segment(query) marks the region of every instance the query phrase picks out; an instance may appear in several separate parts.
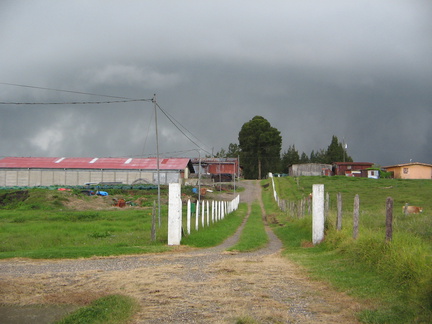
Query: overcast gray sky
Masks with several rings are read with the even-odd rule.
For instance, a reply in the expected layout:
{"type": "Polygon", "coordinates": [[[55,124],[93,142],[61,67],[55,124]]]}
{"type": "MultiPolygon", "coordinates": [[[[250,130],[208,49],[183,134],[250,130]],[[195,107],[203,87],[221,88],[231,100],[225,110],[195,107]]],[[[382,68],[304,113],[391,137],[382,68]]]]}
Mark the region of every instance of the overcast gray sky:
{"type": "MultiPolygon", "coordinates": [[[[238,134],[243,124],[257,115],[263,116],[282,133],[284,151],[294,144],[300,153],[326,149],[334,135],[348,144],[348,153],[357,161],[373,162],[384,166],[412,161],[432,163],[432,6],[430,0],[312,1],[224,1],[189,0],[121,1],[22,1],[2,0],[0,6],[0,82],[139,99],[156,97],[158,105],[173,118],[177,127],[160,111],[157,111],[160,151],[165,156],[198,156],[194,149],[202,149],[201,154],[227,148],[230,143],[238,143],[238,134]]],[[[154,155],[156,151],[154,109],[150,101],[91,105],[0,105],[0,156],[78,156],[93,157],[154,155]]],[[[33,102],[37,103],[117,100],[112,98],[0,84],[0,102],[33,102]]]]}

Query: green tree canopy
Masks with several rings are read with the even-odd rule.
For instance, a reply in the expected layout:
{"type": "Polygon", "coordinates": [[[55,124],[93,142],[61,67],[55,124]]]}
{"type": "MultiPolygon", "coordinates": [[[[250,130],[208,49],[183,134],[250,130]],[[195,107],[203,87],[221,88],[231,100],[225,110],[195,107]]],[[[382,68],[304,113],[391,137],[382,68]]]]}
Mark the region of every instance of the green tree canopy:
{"type": "Polygon", "coordinates": [[[353,161],[351,157],[346,154],[346,150],[342,143],[340,143],[337,137],[333,135],[332,140],[326,151],[326,163],[331,164],[334,162],[345,162],[343,161],[351,162],[353,161]]]}
{"type": "Polygon", "coordinates": [[[243,125],[239,133],[239,145],[241,152],[241,161],[243,168],[245,178],[250,179],[261,179],[261,177],[270,171],[277,172],[280,167],[280,155],[282,143],[282,138],[279,130],[271,126],[267,120],[261,116],[255,116],[253,119],[243,125]]]}
{"type": "Polygon", "coordinates": [[[239,145],[234,143],[230,143],[228,149],[228,153],[227,151],[226,157],[229,157],[234,158],[238,157],[240,153],[240,149],[239,145]]]}
{"type": "Polygon", "coordinates": [[[290,165],[297,164],[299,163],[300,159],[299,153],[298,152],[295,147],[295,145],[290,145],[287,151],[282,154],[282,172],[284,173],[288,173],[288,169],[290,165]]]}
{"type": "Polygon", "coordinates": [[[304,152],[303,151],[300,157],[299,163],[301,164],[305,164],[310,162],[310,161],[306,153],[304,152]]]}
{"type": "Polygon", "coordinates": [[[327,154],[325,150],[323,149],[321,149],[315,152],[313,149],[310,155],[310,163],[327,163],[327,154]]]}
{"type": "MultiPolygon", "coordinates": [[[[239,145],[234,143],[230,143],[228,147],[228,151],[227,151],[223,148],[215,154],[214,155],[213,157],[219,158],[237,158],[240,154],[240,150],[239,145]]],[[[209,156],[206,155],[206,157],[212,157],[212,156],[209,155],[209,156]]]]}

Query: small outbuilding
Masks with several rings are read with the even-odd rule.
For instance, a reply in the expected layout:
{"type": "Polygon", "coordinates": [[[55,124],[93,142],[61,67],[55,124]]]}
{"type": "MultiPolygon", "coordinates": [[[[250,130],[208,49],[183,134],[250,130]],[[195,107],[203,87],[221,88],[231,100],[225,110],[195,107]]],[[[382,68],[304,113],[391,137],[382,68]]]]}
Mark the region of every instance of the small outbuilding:
{"type": "Polygon", "coordinates": [[[319,176],[323,175],[328,176],[332,175],[332,165],[328,164],[310,163],[307,163],[303,164],[294,164],[290,166],[289,167],[289,176],[319,176]]]}
{"type": "Polygon", "coordinates": [[[417,162],[411,162],[413,163],[408,163],[389,166],[383,168],[388,172],[392,172],[394,178],[401,179],[432,179],[432,164],[429,164],[417,162]]]}
{"type": "Polygon", "coordinates": [[[380,177],[380,173],[379,169],[368,169],[367,172],[367,177],[371,179],[379,179],[380,177]]]}

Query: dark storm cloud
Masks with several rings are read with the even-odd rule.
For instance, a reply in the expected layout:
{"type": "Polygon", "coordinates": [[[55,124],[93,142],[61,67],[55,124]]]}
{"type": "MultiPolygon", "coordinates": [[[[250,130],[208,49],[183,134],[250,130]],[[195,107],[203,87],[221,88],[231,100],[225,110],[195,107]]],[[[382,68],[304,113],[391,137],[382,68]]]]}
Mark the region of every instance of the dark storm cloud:
{"type": "MultiPolygon", "coordinates": [[[[384,165],[407,162],[411,159],[432,164],[428,145],[432,139],[432,72],[431,7],[427,1],[328,1],[322,4],[318,1],[263,2],[257,1],[189,1],[185,3],[174,1],[78,1],[70,3],[45,1],[29,2],[11,1],[0,4],[0,60],[1,82],[24,84],[133,98],[151,98],[156,92],[159,105],[181,123],[184,133],[207,152],[216,151],[236,142],[241,125],[260,114],[282,133],[284,150],[295,143],[297,150],[307,152],[328,147],[333,134],[348,142],[348,153],[356,160],[375,162],[384,165]]],[[[0,105],[0,155],[35,156],[121,156],[150,155],[155,153],[154,106],[149,102],[95,105],[25,106],[0,105]]],[[[36,102],[106,100],[110,98],[0,85],[0,101],[36,102]]],[[[168,155],[196,155],[196,145],[187,138],[159,110],[158,115],[161,150],[168,155]]]]}

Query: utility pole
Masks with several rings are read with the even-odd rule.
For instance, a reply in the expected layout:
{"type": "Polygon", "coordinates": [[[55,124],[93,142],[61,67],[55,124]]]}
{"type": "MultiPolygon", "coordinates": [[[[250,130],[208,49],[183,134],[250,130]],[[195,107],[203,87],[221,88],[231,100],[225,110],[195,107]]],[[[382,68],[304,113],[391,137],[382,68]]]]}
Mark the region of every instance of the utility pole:
{"type": "Polygon", "coordinates": [[[199,155],[199,159],[198,174],[198,200],[200,203],[201,197],[201,157],[200,150],[198,149],[192,149],[196,151],[197,151],[199,155]]]}
{"type": "Polygon", "coordinates": [[[343,136],[343,162],[346,162],[346,154],[347,144],[345,143],[345,139],[343,136]]]}
{"type": "Polygon", "coordinates": [[[200,150],[198,150],[199,158],[199,168],[198,173],[199,177],[198,182],[198,201],[202,200],[201,199],[201,159],[200,150]]]}
{"type": "Polygon", "coordinates": [[[158,131],[157,110],[156,94],[154,94],[152,101],[154,103],[155,121],[156,142],[157,154],[156,162],[157,166],[157,176],[158,196],[158,219],[159,227],[161,227],[161,204],[160,183],[160,173],[159,152],[159,148],[158,131]]]}

